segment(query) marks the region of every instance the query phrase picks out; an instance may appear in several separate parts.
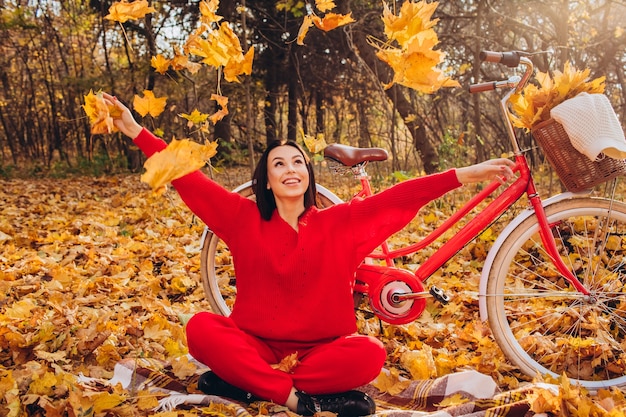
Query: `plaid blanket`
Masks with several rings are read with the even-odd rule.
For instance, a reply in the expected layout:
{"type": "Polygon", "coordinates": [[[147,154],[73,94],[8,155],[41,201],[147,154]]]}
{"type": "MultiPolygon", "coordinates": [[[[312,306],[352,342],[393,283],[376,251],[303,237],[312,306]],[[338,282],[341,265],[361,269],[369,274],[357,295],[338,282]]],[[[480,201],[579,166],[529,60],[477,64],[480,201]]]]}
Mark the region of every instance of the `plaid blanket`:
{"type": "MultiPolygon", "coordinates": [[[[539,386],[533,385],[515,391],[499,392],[495,383],[491,378],[475,371],[464,371],[443,376],[434,380],[407,381],[406,387],[400,392],[394,395],[381,391],[372,384],[358,388],[373,398],[377,404],[377,416],[394,417],[454,417],[458,416],[487,417],[495,416],[522,417],[534,415],[527,400],[528,395],[539,386]]],[[[196,368],[194,374],[179,377],[170,363],[142,358],[123,360],[116,365],[113,378],[107,381],[98,380],[97,383],[113,386],[120,383],[124,389],[134,391],[149,390],[161,393],[163,397],[159,402],[161,411],[170,411],[180,406],[206,406],[219,404],[230,409],[229,414],[239,417],[250,417],[256,414],[255,408],[246,408],[245,404],[237,403],[225,398],[203,394],[197,390],[197,381],[200,375],[208,369],[204,365],[192,360],[196,368]]],[[[267,403],[261,407],[271,415],[277,417],[286,417],[295,415],[283,406],[267,403]]],[[[92,384],[95,380],[81,376],[82,384],[92,384]]],[[[558,391],[558,387],[541,384],[540,389],[549,389],[558,391]]]]}

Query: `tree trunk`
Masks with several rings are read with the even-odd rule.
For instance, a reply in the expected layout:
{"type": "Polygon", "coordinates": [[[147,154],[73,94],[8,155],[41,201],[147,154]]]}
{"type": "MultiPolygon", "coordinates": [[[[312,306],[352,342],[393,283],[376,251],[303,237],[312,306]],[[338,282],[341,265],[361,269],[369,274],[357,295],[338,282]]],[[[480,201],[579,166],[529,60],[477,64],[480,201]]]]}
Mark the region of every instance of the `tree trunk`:
{"type": "Polygon", "coordinates": [[[297,138],[298,110],[300,86],[297,74],[298,72],[297,59],[295,55],[296,53],[294,49],[291,48],[289,58],[289,71],[290,75],[288,79],[288,115],[287,138],[295,141],[297,138]]]}

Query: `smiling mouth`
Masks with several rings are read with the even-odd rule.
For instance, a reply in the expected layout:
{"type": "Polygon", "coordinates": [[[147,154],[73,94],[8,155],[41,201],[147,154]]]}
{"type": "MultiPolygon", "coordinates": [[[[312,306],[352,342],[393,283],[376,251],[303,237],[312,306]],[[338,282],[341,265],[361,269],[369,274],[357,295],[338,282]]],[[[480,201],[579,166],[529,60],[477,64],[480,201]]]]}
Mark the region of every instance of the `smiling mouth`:
{"type": "Polygon", "coordinates": [[[287,185],[298,184],[301,182],[299,179],[288,179],[284,181],[283,180],[283,184],[287,185]]]}

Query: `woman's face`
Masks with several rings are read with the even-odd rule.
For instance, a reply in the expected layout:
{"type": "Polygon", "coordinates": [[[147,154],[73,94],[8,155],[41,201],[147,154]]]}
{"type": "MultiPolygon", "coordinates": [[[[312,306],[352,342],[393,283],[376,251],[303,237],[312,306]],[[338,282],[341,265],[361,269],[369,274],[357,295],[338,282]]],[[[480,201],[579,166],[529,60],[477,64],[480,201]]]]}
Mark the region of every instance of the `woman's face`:
{"type": "Polygon", "coordinates": [[[284,200],[289,199],[302,198],[309,186],[309,175],[305,158],[298,149],[292,146],[284,145],[274,148],[269,152],[267,169],[268,179],[267,187],[272,191],[276,200],[284,200]]]}

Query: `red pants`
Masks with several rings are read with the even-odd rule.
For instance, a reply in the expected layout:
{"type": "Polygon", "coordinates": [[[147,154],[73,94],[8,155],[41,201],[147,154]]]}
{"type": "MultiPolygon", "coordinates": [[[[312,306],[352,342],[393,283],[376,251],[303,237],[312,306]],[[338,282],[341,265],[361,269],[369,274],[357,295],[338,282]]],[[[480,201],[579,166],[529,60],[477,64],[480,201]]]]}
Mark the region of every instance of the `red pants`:
{"type": "Polygon", "coordinates": [[[303,343],[297,342],[265,340],[257,338],[241,331],[230,318],[206,312],[195,314],[188,323],[186,329],[189,352],[196,359],[205,364],[223,380],[256,396],[280,404],[285,404],[292,388],[312,394],[323,394],[343,392],[367,384],[377,377],[385,362],[386,352],[381,342],[375,338],[361,335],[353,335],[342,337],[322,343],[303,343]],[[297,351],[299,363],[290,373],[274,369],[270,365],[280,363],[282,359],[297,351]]]}

